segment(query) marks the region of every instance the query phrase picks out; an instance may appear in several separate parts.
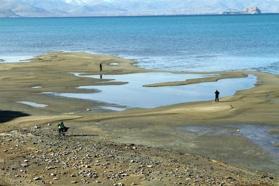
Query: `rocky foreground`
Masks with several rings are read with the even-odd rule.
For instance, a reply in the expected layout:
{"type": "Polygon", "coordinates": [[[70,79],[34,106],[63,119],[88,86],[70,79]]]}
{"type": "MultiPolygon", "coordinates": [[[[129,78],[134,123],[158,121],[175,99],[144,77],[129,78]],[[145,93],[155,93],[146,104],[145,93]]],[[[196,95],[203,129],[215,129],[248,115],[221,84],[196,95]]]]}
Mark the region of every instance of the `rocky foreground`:
{"type": "Polygon", "coordinates": [[[16,130],[0,134],[0,185],[66,185],[73,184],[82,185],[86,184],[93,185],[196,185],[273,185],[273,177],[267,174],[259,173],[253,173],[236,168],[217,161],[208,159],[203,157],[186,154],[155,148],[130,144],[115,144],[97,135],[87,135],[82,131],[71,131],[65,138],[60,138],[57,134],[56,125],[47,124],[42,126],[38,126],[16,130]]]}

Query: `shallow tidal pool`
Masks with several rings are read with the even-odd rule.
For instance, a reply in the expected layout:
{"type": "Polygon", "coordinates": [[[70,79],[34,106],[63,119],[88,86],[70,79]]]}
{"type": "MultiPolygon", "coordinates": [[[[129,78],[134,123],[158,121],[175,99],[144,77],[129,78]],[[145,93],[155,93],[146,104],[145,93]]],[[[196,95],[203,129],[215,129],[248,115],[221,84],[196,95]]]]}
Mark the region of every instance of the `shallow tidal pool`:
{"type": "MultiPolygon", "coordinates": [[[[87,86],[77,87],[80,89],[95,89],[100,91],[96,93],[55,93],[51,92],[45,93],[51,95],[96,101],[124,106],[127,108],[152,108],[188,102],[204,101],[213,100],[215,90],[218,89],[221,93],[221,97],[230,96],[237,92],[235,91],[252,88],[256,83],[257,77],[250,75],[245,78],[224,79],[216,82],[202,83],[180,86],[158,87],[144,87],[144,85],[156,83],[168,82],[205,77],[205,75],[195,74],[179,74],[163,72],[153,72],[151,73],[139,73],[119,75],[103,75],[102,78],[106,80],[122,82],[127,82],[126,84],[118,85],[107,85],[87,86]]],[[[74,75],[83,77],[94,78],[96,79],[101,77],[99,75],[84,75],[76,73],[74,75]]]]}

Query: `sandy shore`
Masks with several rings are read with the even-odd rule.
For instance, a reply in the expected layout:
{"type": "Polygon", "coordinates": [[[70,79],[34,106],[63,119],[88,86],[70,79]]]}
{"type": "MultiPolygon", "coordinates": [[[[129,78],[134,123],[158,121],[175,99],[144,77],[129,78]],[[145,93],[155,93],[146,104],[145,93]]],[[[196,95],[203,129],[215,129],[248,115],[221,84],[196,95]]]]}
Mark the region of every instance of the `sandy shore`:
{"type": "Polygon", "coordinates": [[[213,74],[208,77],[203,78],[191,79],[190,79],[183,81],[167,82],[159,83],[144,85],[146,87],[156,87],[173,86],[178,86],[194,84],[200,83],[211,82],[215,82],[224,79],[228,79],[239,78],[248,77],[248,74],[243,72],[235,72],[231,71],[233,72],[221,72],[217,74],[213,74]]]}
{"type": "MultiPolygon", "coordinates": [[[[114,143],[120,149],[126,149],[121,144],[129,144],[144,145],[140,156],[147,156],[154,151],[146,147],[155,148],[160,155],[162,162],[166,162],[177,153],[191,153],[191,158],[200,157],[202,163],[197,162],[191,165],[193,171],[196,165],[200,171],[211,164],[205,161],[208,157],[225,163],[222,169],[217,169],[216,175],[223,173],[221,177],[214,177],[215,173],[205,175],[199,180],[202,184],[208,178],[218,181],[225,180],[225,175],[232,170],[238,170],[231,176],[236,180],[233,184],[252,184],[254,179],[254,184],[272,184],[279,174],[278,163],[274,163],[271,157],[246,139],[239,136],[224,136],[221,141],[219,136],[196,136],[183,133],[179,127],[194,125],[218,125],[257,124],[277,127],[279,119],[279,76],[260,72],[222,72],[212,77],[196,79],[190,81],[176,82],[168,82],[157,85],[148,86],[167,86],[216,81],[220,79],[229,78],[244,77],[250,74],[257,76],[258,80],[257,84],[254,88],[237,92],[234,96],[221,99],[220,103],[208,102],[188,103],[152,109],[135,109],[122,112],[109,112],[101,108],[108,103],[92,102],[44,95],[40,92],[95,92],[96,90],[75,89],[79,86],[107,84],[112,83],[105,80],[79,77],[73,76],[73,72],[89,74],[99,74],[99,63],[103,64],[104,74],[121,74],[147,71],[135,66],[134,62],[120,58],[108,56],[101,56],[82,53],[64,53],[56,52],[34,58],[30,63],[12,64],[0,64],[0,80],[1,90],[0,95],[1,115],[7,116],[0,126],[0,132],[5,133],[24,128],[28,131],[36,125],[42,125],[45,131],[46,123],[56,123],[61,120],[65,120],[66,124],[70,126],[72,130],[89,135],[98,135],[99,137],[89,136],[84,144],[84,148],[88,147],[90,141],[99,141],[101,147],[114,143]],[[19,101],[27,101],[48,105],[44,108],[35,108],[19,103],[19,101]],[[171,151],[164,160],[164,150],[171,151]],[[267,173],[273,175],[271,179],[265,174],[267,173]],[[91,111],[86,108],[97,108],[91,111]],[[247,174],[240,173],[245,170],[247,174]],[[9,112],[9,115],[3,114],[9,112]]],[[[3,166],[3,161],[8,162],[8,168],[0,171],[8,184],[11,180],[11,175],[13,174],[12,165],[19,165],[23,158],[19,149],[13,147],[13,151],[0,152],[3,166]],[[18,156],[11,156],[14,152],[18,156]]],[[[157,180],[170,170],[166,170],[163,174],[151,177],[143,175],[144,180],[140,179],[136,182],[146,185],[157,183],[171,184],[166,180],[157,180]]],[[[26,179],[23,175],[14,179],[30,185],[26,180],[32,180],[32,184],[42,183],[31,179],[38,168],[29,167],[26,179]]],[[[29,138],[24,133],[18,136],[26,137],[27,145],[39,151],[43,149],[43,146],[32,145],[34,138],[29,138]]],[[[101,182],[110,184],[120,182],[131,184],[128,180],[134,179],[132,175],[127,178],[108,182],[102,177],[101,182]]],[[[13,141],[9,141],[7,137],[3,137],[1,143],[3,149],[11,145],[20,145],[13,141]]],[[[39,134],[39,140],[45,141],[46,136],[39,134]]],[[[51,182],[63,184],[67,182],[61,181],[54,180],[51,182]]],[[[114,171],[121,171],[118,166],[114,166],[114,171]]],[[[186,183],[194,183],[195,179],[190,179],[186,183]]],[[[121,166],[128,166],[127,162],[123,161],[121,166]]],[[[173,161],[187,161],[178,158],[173,161]]],[[[171,181],[178,178],[170,176],[171,181]]],[[[59,151],[58,147],[53,147],[55,151],[59,151]]],[[[130,150],[123,150],[129,154],[130,150]]],[[[69,149],[72,145],[66,145],[69,149]]],[[[168,169],[174,169],[174,165],[168,169]]],[[[126,82],[115,82],[120,84],[126,82]]],[[[93,169],[97,168],[92,164],[93,169]]],[[[49,130],[54,130],[55,126],[49,130]]],[[[80,141],[84,137],[79,137],[80,141]]],[[[51,178],[47,178],[48,183],[51,178]]],[[[225,181],[226,185],[230,183],[225,181]]]]}

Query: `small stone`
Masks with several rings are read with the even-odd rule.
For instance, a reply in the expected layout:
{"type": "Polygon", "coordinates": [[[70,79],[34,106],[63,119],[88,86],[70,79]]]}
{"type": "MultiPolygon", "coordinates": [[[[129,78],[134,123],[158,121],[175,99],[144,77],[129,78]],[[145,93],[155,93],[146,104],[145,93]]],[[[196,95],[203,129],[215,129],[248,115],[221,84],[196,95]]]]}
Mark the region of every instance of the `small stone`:
{"type": "Polygon", "coordinates": [[[55,169],[57,167],[55,167],[49,166],[51,167],[46,167],[47,170],[55,169]]]}
{"type": "Polygon", "coordinates": [[[35,124],[34,129],[39,129],[40,127],[36,125],[35,124]]]}
{"type": "Polygon", "coordinates": [[[91,166],[89,165],[85,165],[85,168],[91,168],[91,166]]]}
{"type": "Polygon", "coordinates": [[[94,175],[90,172],[85,175],[88,177],[92,177],[94,175]]]}
{"type": "Polygon", "coordinates": [[[39,177],[34,177],[33,180],[38,181],[36,180],[41,180],[43,178],[39,177]]]}
{"type": "Polygon", "coordinates": [[[232,177],[230,176],[225,179],[232,180],[236,180],[232,177]]]}
{"type": "Polygon", "coordinates": [[[147,165],[147,168],[152,168],[154,166],[152,165],[147,165]]]}
{"type": "Polygon", "coordinates": [[[60,178],[54,177],[53,180],[58,180],[60,178]]]}
{"type": "Polygon", "coordinates": [[[52,176],[56,176],[56,174],[54,173],[49,174],[52,176]]]}
{"type": "Polygon", "coordinates": [[[22,163],[21,166],[25,168],[29,166],[27,163],[22,163]]]}
{"type": "Polygon", "coordinates": [[[126,173],[123,173],[120,175],[124,177],[127,176],[129,175],[126,173]]]}
{"type": "Polygon", "coordinates": [[[71,181],[72,184],[77,184],[79,182],[75,181],[71,181]]]}

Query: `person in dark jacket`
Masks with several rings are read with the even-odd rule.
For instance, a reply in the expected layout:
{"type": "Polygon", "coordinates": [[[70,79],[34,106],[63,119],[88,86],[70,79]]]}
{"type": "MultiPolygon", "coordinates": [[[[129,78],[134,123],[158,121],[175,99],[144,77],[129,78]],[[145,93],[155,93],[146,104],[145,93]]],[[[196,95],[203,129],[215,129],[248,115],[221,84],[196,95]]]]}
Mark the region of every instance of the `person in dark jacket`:
{"type": "Polygon", "coordinates": [[[215,102],[219,102],[219,97],[220,93],[217,89],[215,92],[215,102]]]}
{"type": "Polygon", "coordinates": [[[58,125],[58,131],[60,136],[65,136],[65,134],[68,130],[70,128],[65,126],[63,121],[61,121],[58,125]]]}
{"type": "Polygon", "coordinates": [[[100,63],[99,68],[100,68],[100,72],[104,71],[103,70],[103,66],[102,63],[100,63]]]}

